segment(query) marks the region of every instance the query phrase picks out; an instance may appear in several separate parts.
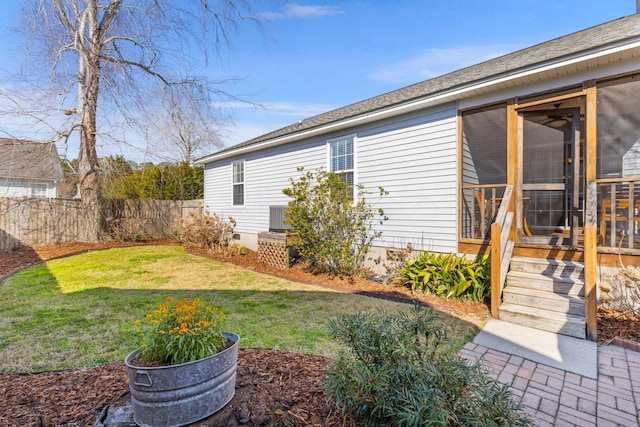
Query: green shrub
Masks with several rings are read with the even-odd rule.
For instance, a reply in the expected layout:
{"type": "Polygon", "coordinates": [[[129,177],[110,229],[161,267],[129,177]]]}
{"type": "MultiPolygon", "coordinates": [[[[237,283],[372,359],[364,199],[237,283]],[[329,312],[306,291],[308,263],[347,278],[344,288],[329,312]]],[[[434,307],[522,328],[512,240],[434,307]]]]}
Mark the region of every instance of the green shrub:
{"type": "Polygon", "coordinates": [[[411,314],[389,314],[381,310],[340,316],[329,320],[329,334],[347,346],[328,366],[325,379],[328,394],[345,414],[349,414],[372,426],[527,426],[528,421],[512,398],[508,387],[486,376],[478,364],[471,365],[460,357],[446,348],[446,334],[434,324],[434,317],[430,310],[417,306],[411,314]]]}
{"type": "Polygon", "coordinates": [[[487,255],[477,257],[473,260],[453,254],[447,254],[423,252],[414,259],[408,261],[405,266],[399,269],[398,279],[404,284],[410,285],[413,292],[430,292],[444,298],[466,299],[478,302],[486,302],[490,296],[491,285],[490,266],[489,259],[487,255]]]}
{"type": "MultiPolygon", "coordinates": [[[[303,168],[297,168],[301,174],[298,180],[290,178],[291,187],[285,188],[282,192],[290,198],[286,222],[291,225],[294,236],[292,244],[313,271],[352,276],[362,269],[366,254],[374,238],[379,237],[381,233],[375,230],[375,225],[383,222],[387,219],[382,210],[374,210],[365,198],[367,194],[362,187],[354,188],[341,180],[340,175],[320,169],[314,172],[303,173],[303,168]],[[358,190],[354,202],[354,192],[358,190]]],[[[380,186],[378,194],[382,197],[388,193],[380,186]]]]}

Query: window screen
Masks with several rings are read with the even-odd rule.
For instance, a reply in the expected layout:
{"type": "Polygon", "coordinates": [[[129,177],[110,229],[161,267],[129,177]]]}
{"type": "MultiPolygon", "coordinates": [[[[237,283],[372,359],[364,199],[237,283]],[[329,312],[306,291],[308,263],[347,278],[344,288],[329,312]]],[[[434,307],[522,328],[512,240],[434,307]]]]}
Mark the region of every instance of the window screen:
{"type": "Polygon", "coordinates": [[[507,123],[506,104],[493,106],[462,112],[462,163],[461,168],[463,188],[461,194],[462,201],[461,224],[461,238],[483,239],[487,237],[491,218],[502,197],[507,179],[507,123]]]}
{"type": "Polygon", "coordinates": [[[597,88],[597,175],[598,179],[640,177],[640,96],[640,76],[635,76],[619,83],[597,88]]]}
{"type": "Polygon", "coordinates": [[[507,164],[507,128],[506,105],[502,104],[497,106],[464,112],[462,116],[463,136],[463,185],[505,184],[507,180],[506,176],[507,164]]]}

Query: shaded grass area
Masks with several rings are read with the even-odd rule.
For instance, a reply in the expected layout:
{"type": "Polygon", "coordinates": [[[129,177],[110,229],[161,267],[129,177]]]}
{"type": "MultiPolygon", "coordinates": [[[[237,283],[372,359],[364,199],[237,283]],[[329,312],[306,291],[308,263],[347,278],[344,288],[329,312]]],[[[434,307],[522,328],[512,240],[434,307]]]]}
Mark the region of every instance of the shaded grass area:
{"type": "MultiPolygon", "coordinates": [[[[47,262],[21,271],[0,283],[0,371],[5,372],[33,372],[47,370],[68,369],[120,361],[137,346],[135,321],[152,310],[170,295],[176,298],[200,298],[207,304],[218,306],[227,314],[226,327],[241,336],[241,348],[260,347],[329,356],[334,356],[337,348],[326,333],[326,320],[334,315],[378,308],[408,310],[408,305],[357,295],[341,293],[315,286],[302,284],[246,270],[235,266],[188,254],[179,246],[145,246],[92,252],[47,262]]],[[[477,326],[445,313],[438,313],[438,320],[447,329],[452,350],[457,350],[477,333],[477,326]]]]}

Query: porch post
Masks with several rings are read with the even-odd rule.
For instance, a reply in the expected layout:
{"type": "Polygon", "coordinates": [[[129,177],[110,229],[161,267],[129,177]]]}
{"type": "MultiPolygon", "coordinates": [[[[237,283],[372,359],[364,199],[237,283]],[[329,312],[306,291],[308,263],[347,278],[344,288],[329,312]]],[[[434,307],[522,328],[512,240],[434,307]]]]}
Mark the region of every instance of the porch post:
{"type": "Polygon", "coordinates": [[[518,114],[515,107],[516,103],[516,99],[510,99],[507,105],[507,184],[513,185],[513,191],[509,208],[509,212],[515,212],[515,219],[511,228],[509,236],[509,240],[516,242],[518,241],[518,226],[522,223],[518,209],[518,200],[520,200],[520,194],[518,184],[519,169],[518,142],[518,114]]]}
{"type": "Polygon", "coordinates": [[[597,341],[597,320],[596,297],[597,265],[597,193],[596,170],[597,141],[596,128],[596,88],[594,80],[584,84],[586,96],[586,111],[585,115],[586,131],[585,169],[586,185],[586,197],[584,239],[584,261],[586,325],[586,334],[588,339],[597,341]]]}

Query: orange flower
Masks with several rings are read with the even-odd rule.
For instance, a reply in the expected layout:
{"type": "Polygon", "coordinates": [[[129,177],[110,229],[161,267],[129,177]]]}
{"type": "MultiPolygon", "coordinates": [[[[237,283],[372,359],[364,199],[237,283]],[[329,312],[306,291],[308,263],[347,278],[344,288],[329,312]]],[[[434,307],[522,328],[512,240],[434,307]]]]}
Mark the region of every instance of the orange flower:
{"type": "MultiPolygon", "coordinates": [[[[217,307],[207,306],[199,298],[195,298],[191,301],[187,299],[174,300],[170,296],[164,303],[159,305],[152,313],[147,315],[146,333],[141,335],[141,347],[145,349],[153,360],[160,361],[193,360],[188,353],[196,354],[196,349],[202,348],[202,345],[208,345],[212,340],[224,342],[224,337],[221,331],[224,314],[217,307]],[[194,337],[186,341],[182,341],[184,334],[194,337]]],[[[142,325],[143,321],[136,321],[136,325],[142,325]]]]}

